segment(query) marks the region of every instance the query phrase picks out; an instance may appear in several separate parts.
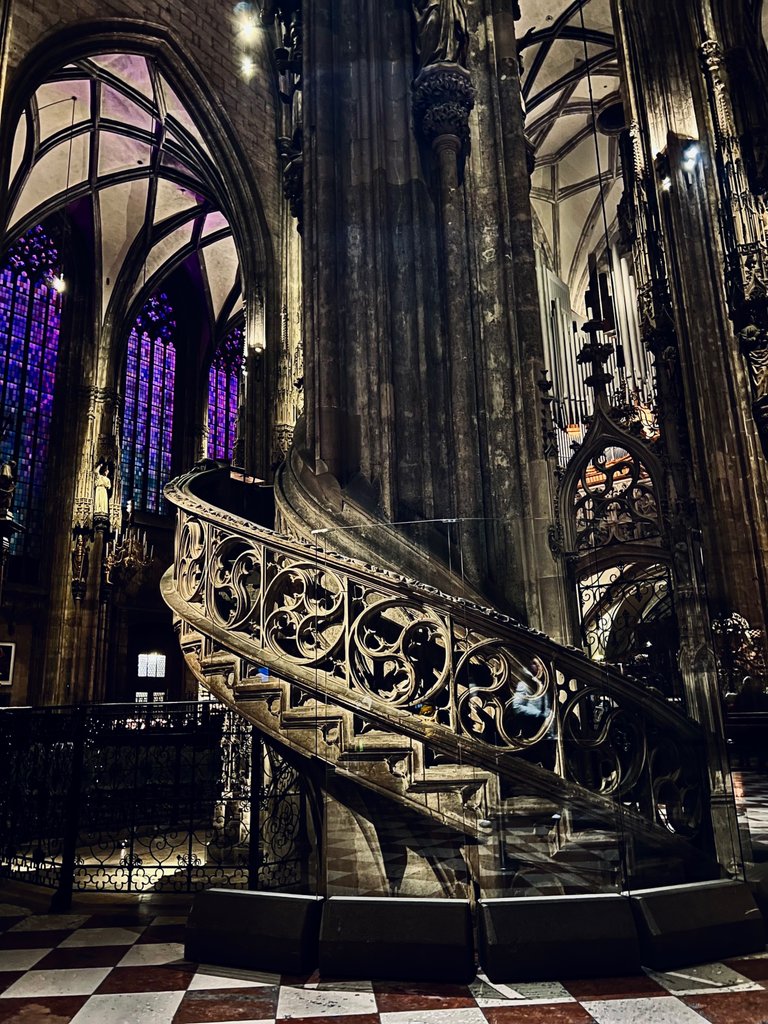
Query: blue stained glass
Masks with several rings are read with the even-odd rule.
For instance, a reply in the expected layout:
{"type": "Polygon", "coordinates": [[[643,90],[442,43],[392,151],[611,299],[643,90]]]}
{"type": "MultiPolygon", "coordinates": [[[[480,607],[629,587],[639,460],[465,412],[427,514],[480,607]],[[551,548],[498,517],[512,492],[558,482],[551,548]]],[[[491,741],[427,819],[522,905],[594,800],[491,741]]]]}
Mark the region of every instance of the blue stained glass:
{"type": "Polygon", "coordinates": [[[237,413],[239,390],[239,375],[242,359],[244,340],[243,328],[239,325],[229,332],[219,345],[210,366],[208,386],[208,456],[212,458],[231,459],[236,439],[237,413]]]}
{"type": "Polygon", "coordinates": [[[173,340],[176,326],[172,308],[165,294],[161,293],[150,298],[141,311],[129,336],[124,385],[125,404],[123,432],[122,470],[126,491],[132,498],[135,508],[150,511],[165,511],[162,488],[170,477],[173,411],[175,354],[173,340]]]}
{"type": "Polygon", "coordinates": [[[14,494],[13,515],[25,528],[25,533],[13,538],[11,552],[35,558],[39,556],[44,522],[42,514],[58,348],[62,296],[51,287],[50,279],[61,271],[57,249],[43,228],[38,226],[16,241],[9,249],[6,264],[0,271],[0,417],[9,424],[6,435],[0,444],[0,458],[16,461],[17,485],[14,494]]]}

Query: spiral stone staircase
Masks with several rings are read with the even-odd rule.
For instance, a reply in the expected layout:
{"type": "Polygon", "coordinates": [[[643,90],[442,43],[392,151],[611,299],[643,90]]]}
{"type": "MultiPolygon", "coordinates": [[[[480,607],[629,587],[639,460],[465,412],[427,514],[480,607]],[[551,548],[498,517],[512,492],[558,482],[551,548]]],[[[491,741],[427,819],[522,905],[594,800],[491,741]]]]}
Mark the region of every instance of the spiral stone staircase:
{"type": "Polygon", "coordinates": [[[205,462],[169,485],[165,495],[178,511],[175,563],[163,578],[163,595],[177,619],[182,650],[195,675],[220,699],[235,707],[265,735],[296,754],[331,786],[357,785],[370,801],[383,799],[400,808],[395,814],[419,816],[460,845],[482,894],[592,892],[718,877],[713,854],[702,732],[694,722],[625,678],[499,612],[388,571],[274,532],[267,491],[236,481],[227,467],[205,462]]]}

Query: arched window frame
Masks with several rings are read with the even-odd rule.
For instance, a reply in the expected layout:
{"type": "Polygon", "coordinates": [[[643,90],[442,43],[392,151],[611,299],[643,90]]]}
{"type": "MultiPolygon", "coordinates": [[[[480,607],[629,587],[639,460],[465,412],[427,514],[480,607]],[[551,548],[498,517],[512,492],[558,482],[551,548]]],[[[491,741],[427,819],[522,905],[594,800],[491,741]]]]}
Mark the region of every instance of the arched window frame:
{"type": "MultiPolygon", "coordinates": [[[[572,595],[574,619],[586,653],[600,661],[615,643],[618,630],[640,629],[654,608],[669,607],[675,620],[673,633],[678,637],[674,595],[672,539],[664,509],[669,507],[669,480],[663,464],[647,443],[618,426],[603,407],[597,407],[584,440],[565,469],[558,488],[557,522],[549,537],[554,552],[563,557],[572,595]]],[[[671,663],[665,681],[671,695],[681,696],[682,687],[671,650],[671,663]]],[[[633,649],[621,663],[638,678],[644,670],[633,649]]]]}

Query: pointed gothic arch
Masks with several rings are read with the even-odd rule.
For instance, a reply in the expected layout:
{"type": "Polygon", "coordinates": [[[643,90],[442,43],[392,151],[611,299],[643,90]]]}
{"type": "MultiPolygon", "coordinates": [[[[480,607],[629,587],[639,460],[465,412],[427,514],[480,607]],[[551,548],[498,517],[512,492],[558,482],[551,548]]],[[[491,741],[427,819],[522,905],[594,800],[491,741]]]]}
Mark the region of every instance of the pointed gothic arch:
{"type": "MultiPolygon", "coordinates": [[[[103,353],[97,386],[120,389],[130,325],[151,294],[163,285],[163,279],[188,257],[210,253],[209,264],[218,264],[222,245],[232,244],[239,272],[220,305],[223,315],[231,317],[233,301],[242,303],[249,352],[259,353],[266,338],[278,338],[280,308],[273,246],[255,174],[225,110],[199,75],[194,64],[165,27],[124,18],[82,22],[51,34],[21,61],[7,89],[0,133],[0,192],[14,184],[14,159],[31,159],[33,115],[25,113],[26,133],[14,154],[14,132],[32,94],[54,74],[62,81],[82,76],[83,65],[99,79],[101,89],[127,88],[125,74],[121,85],[113,68],[98,63],[100,54],[124,54],[147,61],[152,75],[166,85],[173,98],[168,104],[174,132],[162,178],[195,191],[200,202],[197,219],[174,212],[137,233],[125,255],[126,272],[115,282],[103,313],[100,348],[103,353]],[[196,145],[199,175],[192,182],[177,163],[186,143],[196,145]],[[157,266],[149,266],[148,254],[166,251],[175,240],[175,250],[157,266]],[[223,216],[223,226],[217,227],[212,221],[223,216]]],[[[260,410],[265,410],[267,373],[250,374],[247,420],[251,427],[247,454],[259,471],[265,471],[267,429],[258,426],[260,410]]],[[[126,190],[146,177],[146,172],[125,167],[113,173],[110,183],[126,190]]],[[[86,130],[74,117],[68,136],[60,132],[58,143],[68,143],[71,164],[72,147],[86,130]]],[[[0,231],[6,228],[17,192],[12,189],[0,202],[0,231]]],[[[123,145],[141,145],[141,132],[134,127],[122,133],[123,145]]],[[[86,182],[72,183],[67,196],[90,191],[94,175],[88,174],[86,182]]],[[[135,90],[130,98],[147,113],[151,104],[135,90]]],[[[61,196],[51,198],[50,208],[62,207],[69,199],[61,196]]],[[[116,125],[108,123],[111,140],[116,125]]]]}
{"type": "Polygon", "coordinates": [[[667,523],[669,479],[662,462],[647,444],[614,422],[604,401],[599,401],[585,438],[565,469],[558,491],[557,549],[564,561],[571,591],[575,625],[585,651],[594,660],[615,663],[667,696],[677,698],[682,694],[677,655],[679,632],[674,605],[672,543],[667,523]]]}

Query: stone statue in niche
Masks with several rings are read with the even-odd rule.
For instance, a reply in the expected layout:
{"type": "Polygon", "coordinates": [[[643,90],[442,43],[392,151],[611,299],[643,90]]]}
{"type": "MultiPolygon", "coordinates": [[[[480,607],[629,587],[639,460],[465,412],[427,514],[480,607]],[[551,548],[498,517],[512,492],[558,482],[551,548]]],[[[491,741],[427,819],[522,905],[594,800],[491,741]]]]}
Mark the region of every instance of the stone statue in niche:
{"type": "Polygon", "coordinates": [[[95,486],[94,509],[94,517],[108,518],[109,514],[109,495],[112,487],[112,483],[108,473],[108,466],[104,463],[98,463],[95,469],[94,478],[95,486]]]}
{"type": "Polygon", "coordinates": [[[432,65],[442,63],[454,63],[466,68],[469,37],[468,26],[464,0],[411,0],[416,24],[417,51],[421,70],[432,65]]]}

